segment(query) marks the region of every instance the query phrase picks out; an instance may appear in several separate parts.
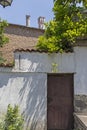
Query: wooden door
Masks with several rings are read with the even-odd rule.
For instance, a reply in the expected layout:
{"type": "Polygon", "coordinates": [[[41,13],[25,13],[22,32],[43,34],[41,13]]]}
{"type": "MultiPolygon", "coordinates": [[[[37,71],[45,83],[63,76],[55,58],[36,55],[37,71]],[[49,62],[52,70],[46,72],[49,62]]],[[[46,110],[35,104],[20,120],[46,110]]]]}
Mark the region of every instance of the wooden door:
{"type": "Polygon", "coordinates": [[[48,91],[47,98],[47,129],[50,130],[71,130],[73,127],[73,74],[56,74],[58,75],[53,74],[52,75],[48,75],[48,84],[47,93],[48,91]]]}

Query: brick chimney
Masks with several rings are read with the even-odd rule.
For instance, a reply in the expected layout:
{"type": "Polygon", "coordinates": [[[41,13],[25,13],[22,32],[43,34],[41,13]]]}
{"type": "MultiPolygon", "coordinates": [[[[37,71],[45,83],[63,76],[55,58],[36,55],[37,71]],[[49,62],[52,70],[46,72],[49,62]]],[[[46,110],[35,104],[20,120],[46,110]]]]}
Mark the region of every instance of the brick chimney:
{"type": "Polygon", "coordinates": [[[41,17],[41,15],[38,19],[38,28],[43,29],[45,28],[44,24],[45,20],[45,17],[41,17]]]}
{"type": "Polygon", "coordinates": [[[26,15],[26,26],[29,27],[30,25],[30,15],[26,15]]]}

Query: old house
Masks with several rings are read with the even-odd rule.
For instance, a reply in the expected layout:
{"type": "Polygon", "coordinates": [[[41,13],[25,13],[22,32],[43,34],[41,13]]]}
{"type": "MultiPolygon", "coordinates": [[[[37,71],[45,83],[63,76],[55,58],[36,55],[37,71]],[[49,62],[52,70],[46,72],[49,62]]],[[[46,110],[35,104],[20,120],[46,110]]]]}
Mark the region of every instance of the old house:
{"type": "MultiPolygon", "coordinates": [[[[74,113],[82,114],[83,116],[87,114],[87,39],[79,39],[74,47],[74,52],[70,53],[54,53],[50,54],[46,52],[42,52],[35,50],[35,46],[37,42],[37,38],[44,33],[44,30],[40,29],[23,26],[19,25],[9,24],[5,31],[5,35],[9,36],[9,43],[0,48],[0,52],[2,52],[3,58],[6,60],[0,64],[0,114],[1,118],[6,111],[8,104],[16,105],[15,104],[19,105],[21,113],[24,115],[25,121],[25,128],[29,128],[31,130],[42,130],[46,129],[69,130],[73,128],[74,121],[73,114],[74,113]]],[[[75,117],[81,119],[80,116],[77,116],[75,117]]],[[[79,119],[75,124],[78,125],[79,119]]],[[[84,127],[83,125],[78,127],[84,127]]]]}

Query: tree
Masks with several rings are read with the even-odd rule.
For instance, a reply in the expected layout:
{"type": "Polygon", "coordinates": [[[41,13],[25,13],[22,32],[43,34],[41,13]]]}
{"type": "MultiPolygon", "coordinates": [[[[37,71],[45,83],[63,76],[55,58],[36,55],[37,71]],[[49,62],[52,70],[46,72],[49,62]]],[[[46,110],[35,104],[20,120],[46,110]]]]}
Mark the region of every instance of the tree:
{"type": "Polygon", "coordinates": [[[0,47],[1,47],[10,40],[4,35],[4,28],[8,26],[7,22],[5,20],[1,20],[0,18],[0,47]]]}
{"type": "Polygon", "coordinates": [[[36,46],[38,50],[46,51],[51,52],[64,52],[73,51],[73,46],[76,41],[76,40],[78,37],[82,37],[86,35],[87,31],[87,15],[85,14],[84,13],[87,7],[87,0],[54,0],[54,5],[53,9],[54,15],[54,19],[49,22],[45,24],[46,27],[44,35],[39,37],[38,41],[37,46],[36,46]],[[83,3],[83,6],[81,7],[77,5],[80,4],[83,3]]]}

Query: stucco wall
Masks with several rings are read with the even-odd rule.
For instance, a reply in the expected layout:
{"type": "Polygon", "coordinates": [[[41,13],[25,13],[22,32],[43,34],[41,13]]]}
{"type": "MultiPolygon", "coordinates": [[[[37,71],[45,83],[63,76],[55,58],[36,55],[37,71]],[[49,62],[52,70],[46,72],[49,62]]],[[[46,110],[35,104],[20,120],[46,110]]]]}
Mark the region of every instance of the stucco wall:
{"type": "Polygon", "coordinates": [[[17,103],[20,107],[21,112],[25,115],[26,125],[28,124],[30,129],[38,129],[42,130],[46,128],[47,112],[47,73],[57,73],[74,73],[74,107],[76,112],[80,112],[87,113],[87,47],[75,47],[73,53],[65,53],[61,54],[59,53],[51,54],[35,52],[17,52],[14,54],[15,60],[15,64],[14,68],[0,68],[0,113],[4,113],[6,110],[7,106],[9,103],[13,105],[17,103]]]}
{"type": "Polygon", "coordinates": [[[86,114],[87,112],[87,47],[76,47],[75,49],[75,53],[76,57],[75,55],[76,59],[75,57],[76,61],[75,59],[76,69],[76,74],[74,76],[74,93],[75,97],[74,95],[75,103],[74,101],[75,105],[75,112],[84,113],[86,114]]]}
{"type": "Polygon", "coordinates": [[[75,62],[74,64],[75,58],[75,54],[73,53],[65,53],[61,54],[59,53],[50,54],[46,53],[32,52],[16,52],[15,55],[15,64],[16,62],[15,66],[14,71],[32,72],[37,72],[48,73],[52,73],[54,69],[53,64],[56,64],[56,73],[72,73],[76,71],[75,68],[75,62]]]}
{"type": "Polygon", "coordinates": [[[40,72],[44,73],[44,72],[48,73],[52,73],[55,69],[56,71],[56,73],[74,73],[74,104],[75,112],[86,113],[87,111],[87,47],[85,47],[79,46],[74,48],[74,52],[72,53],[67,53],[59,54],[61,53],[49,54],[45,53],[31,52],[32,53],[24,52],[17,52],[15,55],[15,61],[16,65],[14,70],[16,71],[21,70],[19,71],[34,72],[40,72]],[[57,64],[56,65],[54,68],[53,64],[57,64]]]}
{"type": "Polygon", "coordinates": [[[38,73],[5,73],[1,72],[0,75],[0,114],[4,114],[6,111],[8,103],[13,105],[18,104],[20,106],[20,110],[23,115],[24,115],[26,124],[25,127],[28,125],[31,130],[35,128],[37,130],[45,129],[43,128],[46,127],[46,118],[47,100],[47,96],[46,89],[47,79],[46,74],[38,73]]]}
{"type": "Polygon", "coordinates": [[[74,73],[74,93],[76,94],[80,94],[84,95],[85,94],[86,96],[87,92],[87,79],[86,81],[87,77],[87,47],[75,47],[74,49],[74,53],[64,53],[62,54],[58,53],[50,54],[44,53],[32,52],[28,53],[30,52],[17,52],[15,55],[15,64],[16,62],[15,66],[14,71],[33,72],[52,73],[54,69],[53,64],[56,64],[55,69],[56,67],[56,73],[74,73]]]}
{"type": "Polygon", "coordinates": [[[87,94],[87,47],[78,47],[76,48],[75,49],[76,61],[75,59],[76,66],[76,74],[73,76],[75,76],[74,80],[75,80],[74,84],[75,88],[75,94],[87,94]]]}

